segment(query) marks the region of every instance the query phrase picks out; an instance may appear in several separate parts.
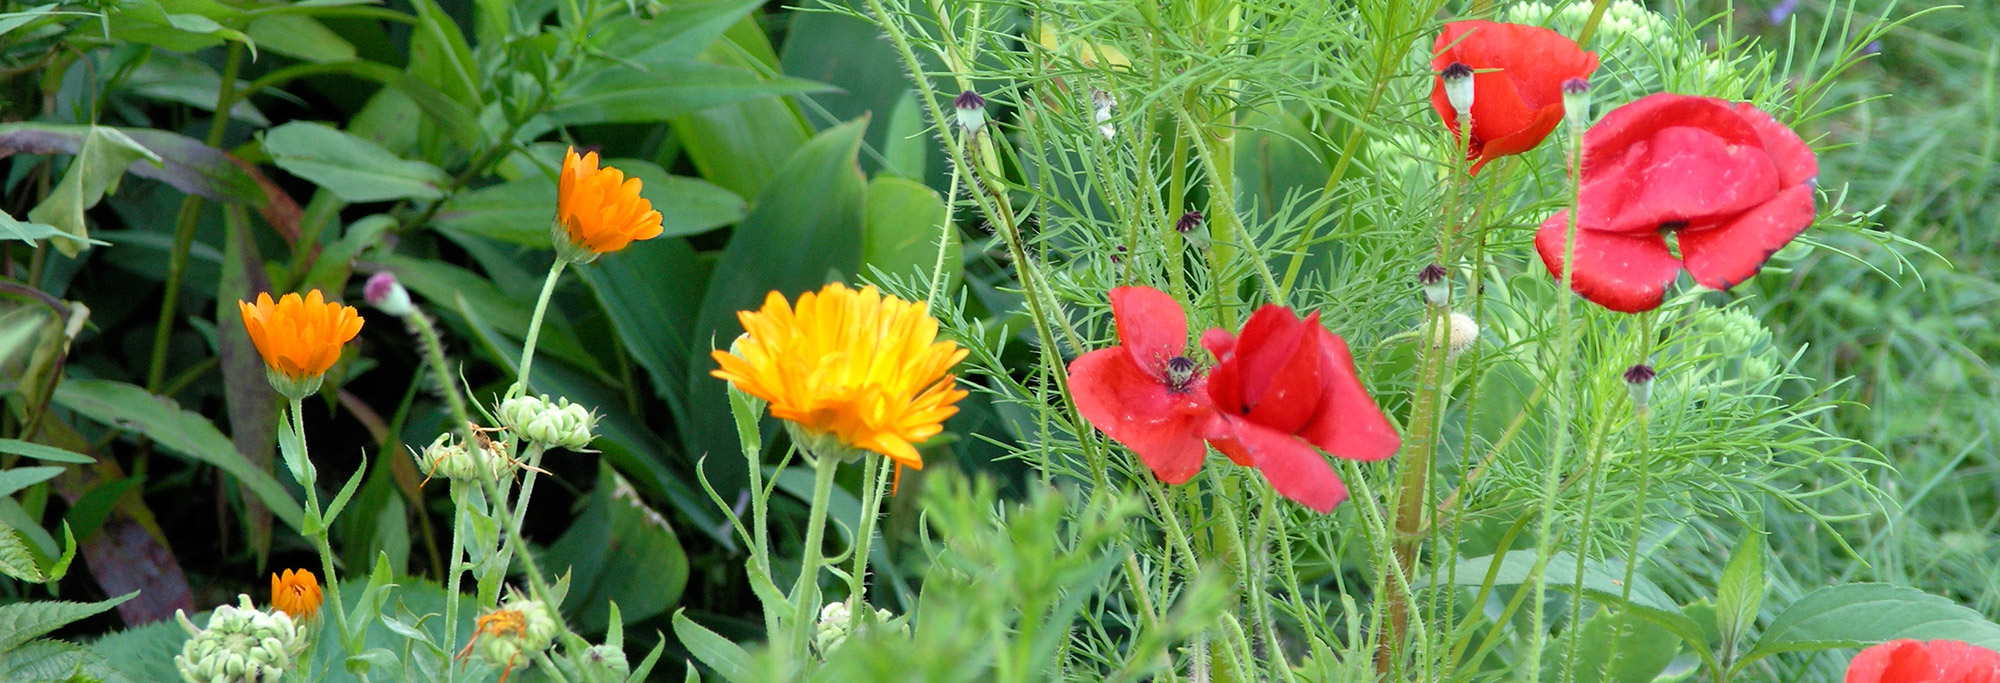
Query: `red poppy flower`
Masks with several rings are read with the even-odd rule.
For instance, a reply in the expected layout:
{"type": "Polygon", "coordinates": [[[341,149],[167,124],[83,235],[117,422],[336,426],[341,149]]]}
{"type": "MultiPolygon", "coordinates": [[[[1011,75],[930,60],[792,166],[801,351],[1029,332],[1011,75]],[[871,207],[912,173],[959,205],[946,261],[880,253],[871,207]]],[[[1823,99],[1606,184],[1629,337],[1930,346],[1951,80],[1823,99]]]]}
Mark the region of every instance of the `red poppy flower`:
{"type": "MultiPolygon", "coordinates": [[[[1476,159],[1471,172],[1475,173],[1492,159],[1533,150],[1562,121],[1564,112],[1561,84],[1571,78],[1587,78],[1600,66],[1596,53],[1583,51],[1574,41],[1548,28],[1480,20],[1449,22],[1434,42],[1433,70],[1440,72],[1455,62],[1474,68],[1471,136],[1468,142],[1468,159],[1476,159]]],[[[1435,77],[1430,101],[1452,133],[1462,134],[1456,112],[1447,97],[1443,77],[1435,77]]]]}
{"type": "Polygon", "coordinates": [[[1914,640],[1895,640],[1868,648],[1857,655],[1851,662],[1845,677],[1847,683],[2000,683],[2000,653],[1958,641],[1938,640],[1926,642],[1914,640]]]}
{"type": "Polygon", "coordinates": [[[1205,387],[1207,380],[1187,354],[1187,322],[1180,306],[1171,296],[1149,287],[1121,287],[1110,290],[1109,296],[1121,345],[1082,354],[1069,365],[1069,385],[1082,417],[1112,438],[1128,447],[1167,484],[1182,484],[1199,471],[1207,451],[1202,441],[1215,415],[1205,387]]]}
{"type": "Polygon", "coordinates": [[[1340,458],[1368,461],[1386,459],[1401,446],[1398,435],[1358,379],[1352,357],[1344,341],[1321,326],[1316,312],[1301,320],[1291,309],[1269,304],[1252,315],[1239,337],[1217,328],[1204,333],[1201,343],[1219,359],[1209,378],[1208,392],[1220,417],[1208,440],[1237,464],[1257,467],[1279,494],[1321,512],[1327,512],[1347,497],[1344,484],[1314,446],[1340,458]]]}
{"type": "MultiPolygon", "coordinates": [[[[1630,313],[1654,309],[1662,302],[1666,287],[1684,267],[1700,285],[1723,291],[1755,275],[1766,259],[1810,225],[1815,214],[1816,158],[1796,133],[1752,105],[1696,96],[1656,93],[1612,111],[1585,134],[1573,285],[1578,294],[1609,309],[1630,313]],[[1679,257],[1667,246],[1666,234],[1677,234],[1679,257]]],[[[1560,280],[1568,211],[1559,212],[1542,223],[1535,244],[1551,274],[1560,280]]]]}

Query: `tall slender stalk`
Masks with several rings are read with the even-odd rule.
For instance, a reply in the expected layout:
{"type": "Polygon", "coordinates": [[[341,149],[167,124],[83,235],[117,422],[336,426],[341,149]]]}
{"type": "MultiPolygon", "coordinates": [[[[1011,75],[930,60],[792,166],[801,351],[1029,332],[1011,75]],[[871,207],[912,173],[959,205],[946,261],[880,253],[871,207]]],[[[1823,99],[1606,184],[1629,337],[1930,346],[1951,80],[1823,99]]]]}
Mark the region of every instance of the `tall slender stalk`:
{"type": "MultiPolygon", "coordinates": [[[[189,193],[183,201],[177,219],[173,242],[169,256],[168,271],[156,326],[146,386],[149,393],[158,393],[164,384],[168,345],[174,326],[180,292],[187,267],[203,199],[198,195],[189,193]]],[[[242,61],[244,44],[233,40],[229,44],[217,97],[217,102],[205,142],[211,148],[219,146],[227,129],[236,96],[236,85],[242,61]]]]}
{"type": "MultiPolygon", "coordinates": [[[[308,535],[320,557],[324,576],[326,600],[330,607],[343,648],[351,648],[356,644],[351,641],[329,539],[330,520],[322,520],[308,535]]],[[[317,476],[310,464],[302,414],[302,400],[292,399],[290,407],[290,416],[294,433],[298,439],[301,460],[307,462],[307,481],[300,482],[305,491],[309,513],[316,518],[321,518],[324,512],[317,498],[317,476]]]]}
{"type": "Polygon", "coordinates": [[[866,574],[870,558],[871,544],[881,504],[882,494],[890,468],[883,466],[884,456],[864,455],[867,462],[863,479],[863,496],[853,552],[852,568],[849,574],[849,587],[850,597],[855,603],[851,611],[847,633],[857,633],[864,610],[860,608],[866,597],[866,574]]]}
{"type": "Polygon", "coordinates": [[[798,579],[790,596],[793,604],[794,620],[791,631],[791,642],[786,645],[798,662],[805,662],[811,658],[811,637],[820,604],[818,577],[821,567],[823,536],[833,477],[841,459],[832,453],[813,453],[815,476],[813,495],[810,505],[798,579]]]}
{"type": "MultiPolygon", "coordinates": [[[[520,358],[516,382],[508,393],[509,397],[524,395],[528,390],[530,373],[539,336],[546,311],[560,276],[567,264],[566,260],[558,258],[551,266],[533,312],[524,340],[523,350],[520,358]]],[[[531,469],[528,477],[534,476],[531,469]]]]}

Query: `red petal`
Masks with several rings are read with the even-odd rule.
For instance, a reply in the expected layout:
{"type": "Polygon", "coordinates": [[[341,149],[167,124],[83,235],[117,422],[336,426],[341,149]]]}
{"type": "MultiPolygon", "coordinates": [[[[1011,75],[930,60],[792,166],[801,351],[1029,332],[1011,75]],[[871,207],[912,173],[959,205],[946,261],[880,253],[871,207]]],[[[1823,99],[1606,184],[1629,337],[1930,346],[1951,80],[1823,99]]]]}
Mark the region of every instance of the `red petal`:
{"type": "Polygon", "coordinates": [[[1163,379],[1166,360],[1185,354],[1187,346],[1187,331],[1185,315],[1179,303],[1170,296],[1153,288],[1141,286],[1116,287],[1108,293],[1121,344],[1137,364],[1156,379],[1163,379]]]}
{"type": "Polygon", "coordinates": [[[1322,355],[1323,387],[1317,412],[1297,434],[1335,457],[1365,461],[1376,461],[1388,458],[1400,448],[1400,437],[1359,379],[1350,350],[1342,338],[1320,327],[1315,341],[1322,355]]]}
{"type": "MultiPolygon", "coordinates": [[[[1473,20],[1447,23],[1434,44],[1433,70],[1441,70],[1453,62],[1461,62],[1481,72],[1474,75],[1473,128],[1468,158],[1477,158],[1473,172],[1495,158],[1527,151],[1539,145],[1562,119],[1561,83],[1567,79],[1590,76],[1599,65],[1596,54],[1582,51],[1571,39],[1544,27],[1473,20]]],[[[1433,80],[1432,105],[1456,134],[1460,125],[1446,98],[1441,78],[1433,80]]]]}
{"type": "Polygon", "coordinates": [[[1785,245],[1811,224],[1815,214],[1813,189],[1798,184],[1767,202],[1720,225],[1687,230],[1679,233],[1678,240],[1687,269],[1697,282],[1706,287],[1725,290],[1753,276],[1772,254],[1785,245]]]}
{"type": "Polygon", "coordinates": [[[1957,683],[1992,683],[2000,678],[2000,653],[1984,648],[1957,641],[1934,640],[1927,643],[1928,652],[1934,666],[1940,669],[1936,680],[1957,683]]]}
{"type": "Polygon", "coordinates": [[[1614,110],[1585,135],[1581,205],[1585,223],[1599,229],[1635,233],[1656,231],[1665,222],[1703,223],[1745,210],[1778,193],[1778,171],[1766,153],[1755,128],[1724,101],[1710,98],[1657,93],[1614,110]]]}
{"type": "Polygon", "coordinates": [[[1132,450],[1161,479],[1170,484],[1182,484],[1200,470],[1206,451],[1202,437],[1214,413],[1201,386],[1191,386],[1189,391],[1175,392],[1133,363],[1125,349],[1114,347],[1083,354],[1069,365],[1069,383],[1080,413],[1095,427],[1132,450]]]}
{"type": "Polygon", "coordinates": [[[1772,157],[1780,174],[1780,184],[1785,187],[1808,183],[1816,178],[1818,171],[1816,159],[1810,149],[1792,129],[1777,121],[1767,113],[1748,103],[1737,103],[1733,109],[1754,128],[1766,152],[1772,157]]]}
{"type": "Polygon", "coordinates": [[[1243,404],[1234,414],[1287,434],[1294,433],[1310,420],[1320,400],[1320,355],[1310,342],[1312,331],[1319,328],[1316,313],[1302,321],[1291,309],[1267,304],[1255,313],[1246,324],[1231,360],[1223,362],[1222,366],[1233,365],[1241,385],[1243,404]]]}
{"type": "MultiPolygon", "coordinates": [[[[1666,287],[1679,273],[1681,266],[1668,249],[1663,238],[1656,233],[1627,234],[1594,230],[1579,226],[1574,247],[1576,259],[1572,280],[1573,289],[1588,300],[1615,311],[1635,313],[1658,307],[1663,300],[1666,287]]],[[[1563,210],[1545,221],[1536,234],[1536,247],[1552,277],[1560,281],[1568,212],[1563,210]]]]}
{"type": "Polygon", "coordinates": [[[1210,351],[1218,363],[1211,371],[1208,377],[1207,392],[1218,411],[1234,414],[1246,412],[1245,401],[1239,364],[1234,361],[1234,351],[1236,347],[1236,337],[1225,330],[1214,328],[1205,332],[1201,339],[1202,345],[1210,351]]]}
{"type": "Polygon", "coordinates": [[[1932,662],[1923,642],[1912,640],[1894,640],[1865,649],[1851,661],[1845,676],[1845,683],[1925,683],[1936,680],[1937,668],[1932,662]]]}
{"type": "Polygon", "coordinates": [[[1232,447],[1240,448],[1279,494],[1321,513],[1329,512],[1348,496],[1344,485],[1325,458],[1310,446],[1296,437],[1225,415],[1223,419],[1231,433],[1232,447]]]}

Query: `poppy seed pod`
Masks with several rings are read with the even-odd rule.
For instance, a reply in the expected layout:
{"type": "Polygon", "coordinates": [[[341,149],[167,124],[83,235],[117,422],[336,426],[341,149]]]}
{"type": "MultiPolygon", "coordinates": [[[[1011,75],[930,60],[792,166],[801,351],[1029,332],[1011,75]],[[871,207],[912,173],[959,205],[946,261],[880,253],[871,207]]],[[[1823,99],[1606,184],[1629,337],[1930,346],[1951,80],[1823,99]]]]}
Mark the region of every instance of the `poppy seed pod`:
{"type": "Polygon", "coordinates": [[[1657,375],[1655,369],[1648,364],[1640,363],[1630,367],[1623,374],[1634,407],[1634,411],[1641,414],[1646,413],[1648,409],[1652,384],[1657,375]]]}
{"type": "Polygon", "coordinates": [[[575,451],[585,449],[594,437],[593,431],[597,418],[593,413],[580,405],[571,403],[564,397],[553,401],[546,395],[536,396],[521,396],[508,399],[501,404],[496,412],[501,423],[510,431],[528,441],[548,447],[559,447],[575,451]]]}
{"type": "Polygon", "coordinates": [[[278,682],[308,642],[294,620],[282,612],[267,613],[255,608],[248,595],[239,595],[239,605],[221,605],[211,612],[206,628],[197,629],[182,610],[176,610],[176,619],[190,636],[173,662],[183,679],[189,683],[212,683],[218,681],[250,683],[278,682]]]}
{"type": "Polygon", "coordinates": [[[1458,116],[1462,119],[1470,118],[1475,95],[1473,80],[1474,71],[1471,67],[1461,62],[1451,62],[1440,74],[1447,100],[1458,116]]]}
{"type": "Polygon", "coordinates": [[[1565,122],[1572,136],[1580,137],[1589,126],[1590,86],[1587,79],[1579,77],[1565,80],[1561,85],[1563,96],[1565,122]]]}
{"type": "Polygon", "coordinates": [[[1429,264],[1420,270],[1417,278],[1428,303],[1434,306],[1444,306],[1449,296],[1450,284],[1448,280],[1448,271],[1443,267],[1437,264],[1429,264]]]}
{"type": "Polygon", "coordinates": [[[1176,231],[1184,235],[1188,234],[1201,226],[1205,218],[1204,214],[1197,210],[1191,210],[1184,213],[1178,220],[1175,225],[1176,231]]]}
{"type": "Polygon", "coordinates": [[[980,130],[986,124],[985,110],[986,100],[977,93],[971,90],[966,90],[953,100],[953,106],[955,110],[956,119],[961,128],[969,133],[974,133],[980,130]]]}

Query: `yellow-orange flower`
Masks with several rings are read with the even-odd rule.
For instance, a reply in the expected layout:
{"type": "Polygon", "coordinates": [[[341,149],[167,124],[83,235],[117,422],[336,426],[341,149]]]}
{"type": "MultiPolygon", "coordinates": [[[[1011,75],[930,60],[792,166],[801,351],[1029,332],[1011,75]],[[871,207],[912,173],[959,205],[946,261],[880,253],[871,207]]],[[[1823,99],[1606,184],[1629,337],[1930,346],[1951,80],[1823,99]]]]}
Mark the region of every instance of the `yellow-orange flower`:
{"type": "Polygon", "coordinates": [[[913,445],[941,432],[941,421],[958,411],[953,404],[968,393],[953,386],[953,377],[946,372],[968,353],[950,341],[936,341],[938,322],[928,315],[926,305],[883,295],[872,286],[856,291],[837,283],[800,296],[795,310],[779,292],[769,293],[761,310],[738,312],[745,332],[730,353],[711,352],[721,368],[711,373],[770,404],[770,412],[810,434],[831,435],[848,447],[878,452],[905,466],[921,469],[922,461],[913,445]]]}
{"type": "Polygon", "coordinates": [[[271,602],[274,608],[298,620],[308,619],[316,613],[322,603],[322,590],[314,574],[306,569],[293,570],[287,569],[282,574],[273,573],[271,580],[271,602]]]}
{"type": "Polygon", "coordinates": [[[643,182],[637,178],[627,178],[622,171],[611,167],[598,168],[598,155],[594,152],[579,156],[572,147],[566,152],[559,183],[555,246],[574,262],[585,262],[599,255],[624,249],[631,241],[651,239],[662,232],[662,216],[640,193],[643,182]]]}
{"type": "Polygon", "coordinates": [[[291,380],[312,379],[324,374],[339,358],[342,346],[357,335],[364,322],[355,308],[325,301],[323,294],[315,288],[303,298],[296,293],[288,293],[274,303],[268,293],[260,293],[255,304],[238,302],[246,330],[269,369],[291,380]]]}

